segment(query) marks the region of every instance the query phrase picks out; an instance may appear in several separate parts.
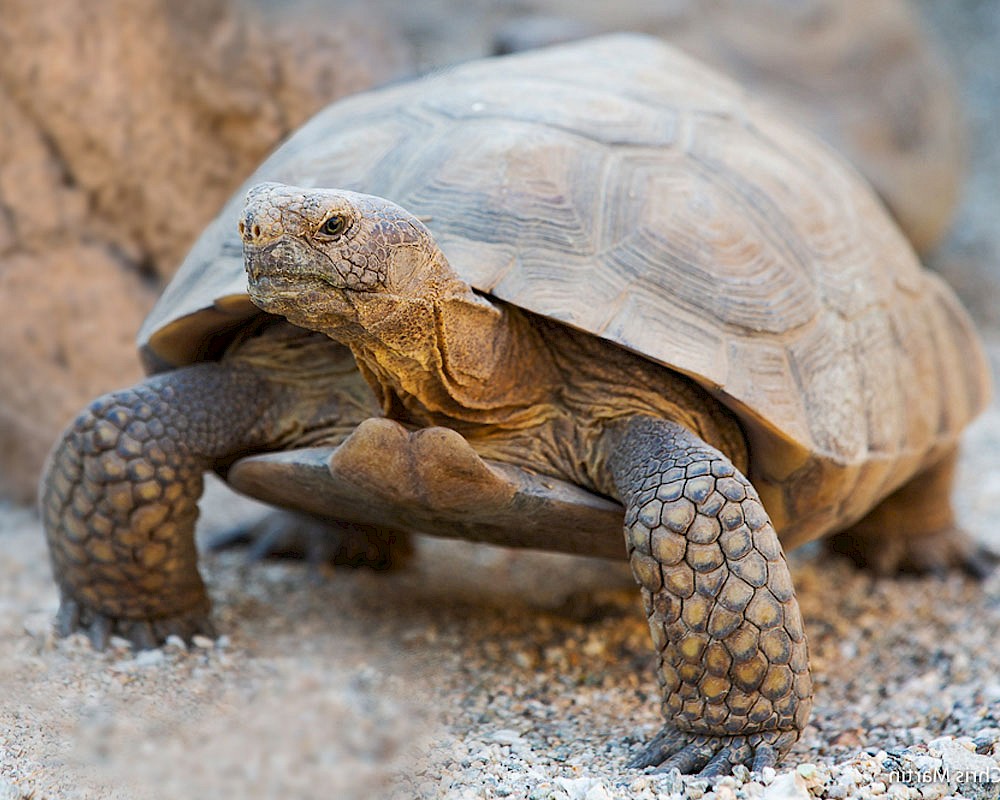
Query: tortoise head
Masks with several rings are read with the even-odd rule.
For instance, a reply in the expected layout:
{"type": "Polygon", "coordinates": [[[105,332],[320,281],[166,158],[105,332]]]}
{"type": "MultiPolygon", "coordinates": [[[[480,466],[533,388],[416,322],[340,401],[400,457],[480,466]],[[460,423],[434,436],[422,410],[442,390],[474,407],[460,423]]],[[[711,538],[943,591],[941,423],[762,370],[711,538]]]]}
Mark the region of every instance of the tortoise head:
{"type": "Polygon", "coordinates": [[[382,320],[404,313],[408,306],[432,303],[457,280],[426,227],[414,216],[389,200],[349,191],[292,187],[276,183],[261,183],[250,190],[238,227],[243,244],[250,299],[263,310],[286,317],[296,325],[324,332],[343,340],[351,339],[382,320]]]}

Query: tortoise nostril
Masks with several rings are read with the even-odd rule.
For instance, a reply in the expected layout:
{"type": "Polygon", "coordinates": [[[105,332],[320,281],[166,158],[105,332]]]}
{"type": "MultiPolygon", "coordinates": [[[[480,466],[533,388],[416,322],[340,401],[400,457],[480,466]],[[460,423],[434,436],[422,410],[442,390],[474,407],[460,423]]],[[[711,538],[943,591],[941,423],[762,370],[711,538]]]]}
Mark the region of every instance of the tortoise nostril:
{"type": "Polygon", "coordinates": [[[259,225],[255,224],[252,231],[254,238],[259,238],[261,233],[261,229],[259,225]]]}
{"type": "Polygon", "coordinates": [[[244,223],[241,219],[238,224],[238,231],[240,236],[243,237],[245,233],[246,228],[244,223]]]}

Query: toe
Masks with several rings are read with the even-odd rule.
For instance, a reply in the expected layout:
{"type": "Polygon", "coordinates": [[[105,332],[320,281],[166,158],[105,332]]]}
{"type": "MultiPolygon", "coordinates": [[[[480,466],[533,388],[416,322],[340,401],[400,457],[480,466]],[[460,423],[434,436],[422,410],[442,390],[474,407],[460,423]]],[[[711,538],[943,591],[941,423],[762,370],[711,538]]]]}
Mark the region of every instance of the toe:
{"type": "Polygon", "coordinates": [[[768,744],[762,743],[757,748],[754,755],[751,767],[751,771],[755,773],[760,774],[765,767],[774,767],[777,760],[777,755],[774,749],[768,744]]]}
{"type": "Polygon", "coordinates": [[[729,774],[737,763],[748,766],[758,773],[765,767],[774,766],[780,756],[787,752],[798,737],[798,730],[773,730],[749,735],[719,736],[677,731],[666,727],[650,743],[628,766],[635,768],[657,766],[653,773],[666,773],[675,769],[684,774],[695,774],[707,778],[729,774]]]}
{"type": "Polygon", "coordinates": [[[59,608],[54,623],[55,630],[58,636],[65,637],[69,635],[80,628],[80,615],[81,611],[80,606],[76,601],[69,597],[64,596],[61,599],[59,608]]]}
{"type": "Polygon", "coordinates": [[[155,634],[151,623],[147,621],[139,621],[131,624],[123,632],[125,636],[133,645],[136,650],[148,650],[155,649],[159,643],[155,634]]]}
{"type": "Polygon", "coordinates": [[[113,622],[109,617],[95,613],[86,627],[86,633],[92,645],[95,650],[102,651],[107,648],[113,628],[113,622]]]}
{"type": "Polygon", "coordinates": [[[723,745],[723,740],[713,737],[700,737],[695,741],[689,743],[679,751],[665,760],[653,773],[667,773],[676,768],[681,774],[690,774],[699,772],[712,761],[717,752],[723,745]]]}
{"type": "Polygon", "coordinates": [[[660,764],[685,745],[685,736],[677,730],[665,728],[637,755],[629,762],[627,766],[634,769],[643,769],[660,764]]]}
{"type": "Polygon", "coordinates": [[[710,778],[729,774],[734,766],[732,749],[728,747],[723,747],[720,751],[715,754],[707,764],[703,767],[699,773],[699,777],[710,778]]]}
{"type": "Polygon", "coordinates": [[[1000,560],[1000,554],[980,546],[961,561],[960,567],[965,574],[979,581],[985,580],[991,576],[1000,560]]]}

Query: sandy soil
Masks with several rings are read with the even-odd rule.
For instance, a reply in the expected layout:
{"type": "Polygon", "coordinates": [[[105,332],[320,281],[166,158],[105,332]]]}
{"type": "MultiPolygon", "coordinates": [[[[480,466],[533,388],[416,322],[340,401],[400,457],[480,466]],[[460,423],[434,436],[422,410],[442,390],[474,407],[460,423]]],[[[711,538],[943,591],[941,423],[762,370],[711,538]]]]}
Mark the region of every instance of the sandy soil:
{"type": "MultiPolygon", "coordinates": [[[[210,556],[203,561],[224,638],[188,648],[175,644],[137,655],[122,646],[96,654],[82,636],[54,640],[49,624],[56,607],[40,528],[32,512],[7,508],[0,516],[0,575],[4,576],[0,611],[0,796],[41,798],[302,797],[495,797],[582,798],[652,796],[680,785],[624,769],[628,754],[660,726],[648,633],[625,565],[422,539],[408,568],[389,574],[347,569],[316,573],[295,563],[247,563],[239,552],[210,556]]],[[[815,764],[828,790],[852,771],[874,781],[891,756],[917,758],[937,737],[964,737],[991,745],[1000,738],[1000,575],[980,585],[962,577],[877,580],[814,551],[793,555],[793,572],[810,637],[817,694],[815,718],[785,766],[815,764]]],[[[1000,534],[991,523],[1000,507],[1000,408],[994,408],[970,431],[961,475],[960,507],[965,525],[998,551],[1000,534]]],[[[257,513],[255,507],[214,485],[201,530],[208,534],[257,513]]],[[[1000,361],[1000,340],[990,348],[1000,361]]]]}
{"type": "MultiPolygon", "coordinates": [[[[422,539],[408,568],[389,574],[347,570],[313,572],[295,563],[247,563],[239,552],[210,556],[203,561],[223,639],[135,654],[122,646],[96,654],[80,636],[54,640],[49,625],[57,604],[39,524],[32,512],[0,505],[0,798],[351,797],[527,797],[565,800],[678,795],[707,798],[828,796],[942,797],[947,794],[997,798],[1000,782],[918,787],[891,780],[905,766],[1000,769],[1000,651],[1000,575],[978,584],[957,575],[877,581],[813,550],[793,554],[793,573],[809,634],[817,693],[815,717],[780,773],[752,782],[742,775],[711,788],[702,782],[644,775],[623,768],[629,753],[660,726],[648,633],[625,565],[422,539]]],[[[974,257],[980,269],[1000,248],[996,230],[998,170],[990,124],[1000,104],[995,77],[1000,74],[1000,48],[993,46],[1000,14],[991,2],[925,3],[960,66],[977,131],[972,187],[956,233],[938,262],[954,265],[969,285],[995,278],[966,270],[974,257]]],[[[962,522],[983,542],[1000,552],[1000,406],[995,405],[967,434],[958,497],[962,522]]],[[[203,535],[256,515],[257,509],[215,485],[206,504],[203,535]]],[[[991,356],[1000,363],[1000,333],[989,334],[991,356]]]]}

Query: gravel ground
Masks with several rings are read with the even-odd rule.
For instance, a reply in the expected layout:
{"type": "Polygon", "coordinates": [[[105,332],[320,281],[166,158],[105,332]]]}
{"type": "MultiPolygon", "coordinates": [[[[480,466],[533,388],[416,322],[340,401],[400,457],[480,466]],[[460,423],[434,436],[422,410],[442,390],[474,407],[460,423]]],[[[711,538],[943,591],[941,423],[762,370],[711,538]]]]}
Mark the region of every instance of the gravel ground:
{"type": "MultiPolygon", "coordinates": [[[[623,767],[630,754],[661,725],[648,631],[624,564],[420,539],[412,564],[391,574],[348,569],[316,573],[297,563],[247,563],[239,552],[210,556],[204,563],[224,637],[217,643],[176,644],[136,655],[123,645],[95,654],[82,636],[56,640],[49,629],[56,603],[38,523],[32,513],[9,508],[0,513],[0,653],[0,798],[334,797],[451,798],[505,797],[568,800],[685,796],[711,798],[855,797],[936,798],[961,791],[965,798],[997,798],[1000,785],[1000,676],[1000,573],[981,585],[960,576],[878,580],[814,551],[793,553],[793,572],[810,640],[817,694],[814,718],[780,772],[750,783],[744,773],[710,788],[704,781],[641,774],[623,767]],[[954,777],[992,769],[994,784],[919,786],[905,771],[936,768],[954,777]]],[[[963,523],[988,545],[1000,551],[1000,533],[990,524],[1000,507],[1000,407],[994,407],[968,434],[958,496],[963,523]]],[[[256,513],[255,508],[214,486],[203,525],[204,534],[256,513]]],[[[1000,361],[1000,337],[990,351],[1000,361]]]]}
{"type": "MultiPolygon", "coordinates": [[[[1000,574],[979,585],[960,576],[876,580],[814,549],[792,554],[792,569],[808,631],[817,693],[813,720],[782,768],[751,782],[745,773],[715,783],[627,771],[624,761],[660,725],[654,662],[636,592],[625,565],[422,539],[409,566],[396,572],[314,571],[295,563],[246,563],[239,552],[210,556],[204,562],[223,639],[135,654],[122,646],[96,654],[80,636],[57,641],[49,631],[56,604],[39,523],[31,512],[0,505],[0,799],[244,797],[321,798],[550,798],[562,800],[683,796],[713,800],[764,797],[998,798],[1000,789],[1000,574]],[[937,770],[952,781],[922,782],[937,770]]],[[[997,149],[991,132],[999,106],[1000,48],[995,46],[1000,4],[993,2],[924,3],[960,66],[977,131],[970,191],[955,234],[937,261],[973,296],[997,279],[982,270],[1000,251],[997,149]]],[[[1000,552],[1000,406],[996,405],[967,433],[958,496],[960,519],[980,540],[1000,552]]],[[[206,505],[203,535],[256,515],[259,510],[215,485],[206,505]]],[[[995,366],[1000,363],[1000,331],[987,336],[995,366]]],[[[981,319],[997,322],[981,301],[981,319]]]]}

